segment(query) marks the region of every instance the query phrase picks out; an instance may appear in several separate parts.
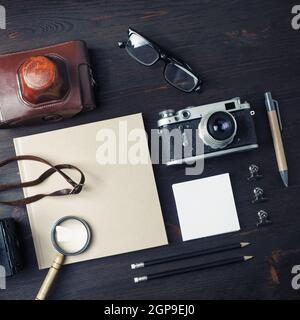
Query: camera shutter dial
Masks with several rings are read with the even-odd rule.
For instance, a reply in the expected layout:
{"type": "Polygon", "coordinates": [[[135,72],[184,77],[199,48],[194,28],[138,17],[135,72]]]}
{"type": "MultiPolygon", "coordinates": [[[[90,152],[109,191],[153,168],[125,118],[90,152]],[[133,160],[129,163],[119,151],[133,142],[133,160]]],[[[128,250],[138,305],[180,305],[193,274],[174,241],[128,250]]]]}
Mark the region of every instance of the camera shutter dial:
{"type": "Polygon", "coordinates": [[[174,116],[175,114],[175,110],[171,109],[166,109],[168,110],[164,110],[160,112],[159,113],[159,118],[162,119],[174,116]]]}
{"type": "Polygon", "coordinates": [[[233,117],[231,113],[222,111],[211,113],[204,115],[200,122],[198,127],[199,131],[199,136],[204,143],[208,146],[214,149],[220,149],[224,148],[233,141],[235,135],[237,130],[237,126],[235,118],[233,117]]]}

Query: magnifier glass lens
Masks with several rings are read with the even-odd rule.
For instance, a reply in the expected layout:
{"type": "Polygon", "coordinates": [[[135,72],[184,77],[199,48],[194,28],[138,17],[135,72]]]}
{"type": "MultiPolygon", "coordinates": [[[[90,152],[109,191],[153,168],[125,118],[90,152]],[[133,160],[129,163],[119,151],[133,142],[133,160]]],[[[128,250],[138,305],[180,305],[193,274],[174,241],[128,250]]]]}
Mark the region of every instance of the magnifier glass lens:
{"type": "Polygon", "coordinates": [[[78,254],[82,252],[86,247],[89,241],[89,231],[86,225],[81,221],[77,219],[73,218],[69,218],[62,221],[56,225],[53,231],[53,239],[55,244],[59,247],[59,251],[63,253],[72,255],[73,254],[78,254]]]}

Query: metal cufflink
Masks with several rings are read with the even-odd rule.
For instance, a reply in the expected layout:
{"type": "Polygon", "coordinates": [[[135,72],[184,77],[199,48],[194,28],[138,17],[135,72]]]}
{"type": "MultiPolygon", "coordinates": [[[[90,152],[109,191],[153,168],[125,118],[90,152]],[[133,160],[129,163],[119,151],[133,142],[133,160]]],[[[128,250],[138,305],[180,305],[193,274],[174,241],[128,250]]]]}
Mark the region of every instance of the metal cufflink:
{"type": "Polygon", "coordinates": [[[269,215],[266,211],[262,210],[259,210],[257,214],[258,216],[258,222],[256,224],[257,227],[259,227],[271,224],[273,222],[269,219],[269,215]]]}
{"type": "Polygon", "coordinates": [[[249,172],[250,174],[248,178],[246,179],[249,181],[254,181],[262,178],[264,176],[259,173],[259,167],[257,165],[253,164],[252,163],[249,167],[249,172]]]}
{"type": "Polygon", "coordinates": [[[252,203],[259,203],[264,202],[268,200],[265,196],[264,198],[264,192],[263,188],[259,187],[255,187],[253,190],[254,198],[252,199],[252,203]]]}

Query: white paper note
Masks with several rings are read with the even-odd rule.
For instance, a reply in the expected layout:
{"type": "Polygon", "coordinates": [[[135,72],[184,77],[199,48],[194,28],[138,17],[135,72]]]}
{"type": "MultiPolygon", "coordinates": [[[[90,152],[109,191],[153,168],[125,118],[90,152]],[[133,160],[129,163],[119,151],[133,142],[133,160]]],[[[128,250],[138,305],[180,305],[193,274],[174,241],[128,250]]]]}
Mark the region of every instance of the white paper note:
{"type": "Polygon", "coordinates": [[[239,222],[232,190],[229,173],[219,175],[210,177],[181,183],[173,184],[173,190],[181,229],[182,237],[184,241],[226,233],[240,230],[239,222]]]}

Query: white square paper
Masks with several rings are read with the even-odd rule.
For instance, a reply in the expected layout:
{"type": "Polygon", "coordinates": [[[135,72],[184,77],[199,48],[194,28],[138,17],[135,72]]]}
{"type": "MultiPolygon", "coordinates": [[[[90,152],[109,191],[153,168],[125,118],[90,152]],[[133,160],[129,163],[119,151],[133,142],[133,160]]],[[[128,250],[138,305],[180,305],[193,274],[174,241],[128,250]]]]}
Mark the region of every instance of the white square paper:
{"type": "Polygon", "coordinates": [[[232,190],[229,173],[219,175],[210,177],[181,183],[173,184],[173,190],[181,229],[182,237],[184,241],[226,233],[240,230],[239,222],[232,190]]]}

